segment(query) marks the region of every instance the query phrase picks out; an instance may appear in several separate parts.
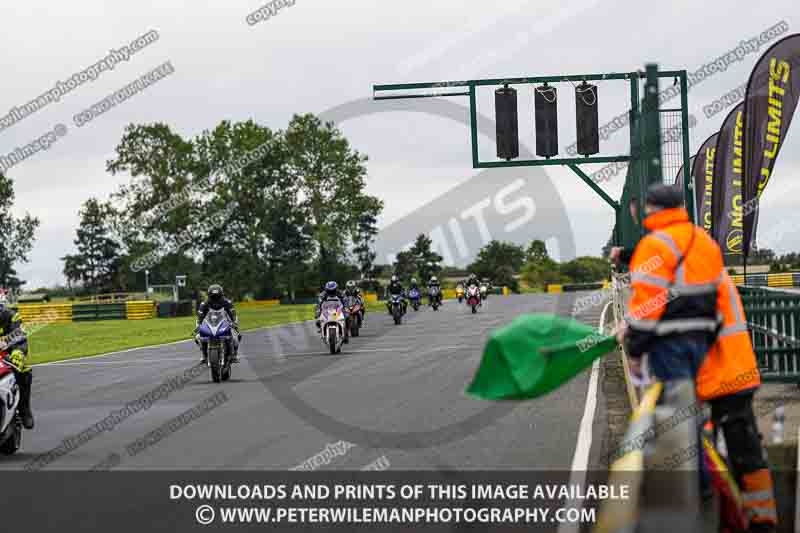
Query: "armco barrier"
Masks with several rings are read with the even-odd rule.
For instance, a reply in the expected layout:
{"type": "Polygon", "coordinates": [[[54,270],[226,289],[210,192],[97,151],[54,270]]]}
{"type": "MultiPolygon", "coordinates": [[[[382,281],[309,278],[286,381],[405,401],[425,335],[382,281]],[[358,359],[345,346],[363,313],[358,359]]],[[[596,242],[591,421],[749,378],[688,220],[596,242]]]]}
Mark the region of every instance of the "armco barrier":
{"type": "Polygon", "coordinates": [[[548,284],[546,292],[550,293],[573,292],[581,291],[598,290],[610,287],[610,282],[609,280],[591,283],[580,283],[558,284],[548,284]]]}
{"type": "Polygon", "coordinates": [[[72,304],[18,304],[18,310],[24,323],[49,322],[72,322],[72,304]]]}
{"type": "Polygon", "coordinates": [[[151,319],[156,317],[156,306],[154,301],[128,301],[126,304],[126,318],[129,320],[136,320],[151,319]]]}

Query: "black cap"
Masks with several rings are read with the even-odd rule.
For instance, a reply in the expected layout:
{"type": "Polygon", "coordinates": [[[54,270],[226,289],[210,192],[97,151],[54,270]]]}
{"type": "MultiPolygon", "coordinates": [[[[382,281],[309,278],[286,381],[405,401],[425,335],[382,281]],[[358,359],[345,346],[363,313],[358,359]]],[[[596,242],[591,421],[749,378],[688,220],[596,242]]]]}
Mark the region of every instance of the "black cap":
{"type": "Polygon", "coordinates": [[[652,205],[657,207],[666,209],[673,208],[682,207],[684,203],[683,191],[679,188],[671,185],[666,185],[658,183],[651,185],[648,189],[646,199],[646,204],[652,205]]]}

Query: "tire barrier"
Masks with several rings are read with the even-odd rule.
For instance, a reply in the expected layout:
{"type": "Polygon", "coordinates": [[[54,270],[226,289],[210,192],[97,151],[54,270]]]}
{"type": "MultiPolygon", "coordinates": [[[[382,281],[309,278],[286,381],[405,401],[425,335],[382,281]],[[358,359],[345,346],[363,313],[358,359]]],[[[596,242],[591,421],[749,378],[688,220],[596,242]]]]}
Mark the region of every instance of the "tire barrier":
{"type": "Polygon", "coordinates": [[[746,283],[744,274],[736,274],[731,277],[735,284],[740,285],[783,288],[800,287],[800,272],[790,272],[786,273],[769,273],[747,274],[746,283]]]}
{"type": "Polygon", "coordinates": [[[151,301],[128,301],[126,304],[126,318],[129,320],[136,320],[151,319],[156,317],[156,309],[155,302],[151,301]]]}
{"type": "Polygon", "coordinates": [[[73,318],[73,308],[72,304],[18,304],[18,310],[24,323],[53,322],[59,323],[62,322],[72,322],[73,318]]]}

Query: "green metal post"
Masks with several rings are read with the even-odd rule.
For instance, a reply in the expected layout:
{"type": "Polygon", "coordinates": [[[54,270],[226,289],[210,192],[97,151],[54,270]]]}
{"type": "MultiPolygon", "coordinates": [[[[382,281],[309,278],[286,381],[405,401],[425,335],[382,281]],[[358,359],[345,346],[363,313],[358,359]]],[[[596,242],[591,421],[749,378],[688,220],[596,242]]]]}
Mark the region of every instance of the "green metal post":
{"type": "Polygon", "coordinates": [[[692,222],[696,222],[697,219],[695,210],[693,188],[690,184],[693,180],[690,172],[689,165],[690,153],[688,103],[688,90],[687,73],[683,69],[679,75],[681,90],[682,140],[684,177],[683,182],[686,207],[692,222]]]}
{"type": "Polygon", "coordinates": [[[472,148],[473,169],[477,167],[479,163],[478,142],[477,120],[476,87],[474,84],[470,84],[469,87],[470,115],[471,138],[472,148]]]}
{"type": "Polygon", "coordinates": [[[568,166],[586,183],[605,201],[617,212],[620,208],[619,203],[614,200],[596,183],[575,164],[569,164],[568,166]]]}
{"type": "Polygon", "coordinates": [[[646,181],[648,185],[654,183],[663,182],[663,173],[661,161],[660,121],[659,110],[659,88],[658,67],[654,64],[646,65],[645,103],[644,107],[645,127],[644,131],[645,147],[644,153],[645,157],[646,181]]]}

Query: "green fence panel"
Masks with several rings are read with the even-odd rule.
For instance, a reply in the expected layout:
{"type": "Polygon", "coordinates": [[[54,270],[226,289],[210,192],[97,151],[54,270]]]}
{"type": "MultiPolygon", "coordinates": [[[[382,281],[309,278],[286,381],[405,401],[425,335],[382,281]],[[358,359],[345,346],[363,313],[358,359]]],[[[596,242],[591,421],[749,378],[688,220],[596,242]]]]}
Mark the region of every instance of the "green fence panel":
{"type": "Polygon", "coordinates": [[[127,311],[125,303],[116,303],[112,304],[73,304],[73,321],[115,320],[127,318],[127,311]]]}
{"type": "Polygon", "coordinates": [[[755,285],[739,286],[753,343],[763,380],[769,382],[800,382],[800,293],[764,288],[755,285]]]}

